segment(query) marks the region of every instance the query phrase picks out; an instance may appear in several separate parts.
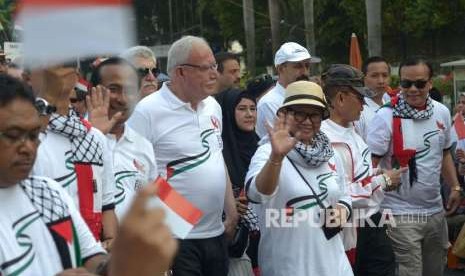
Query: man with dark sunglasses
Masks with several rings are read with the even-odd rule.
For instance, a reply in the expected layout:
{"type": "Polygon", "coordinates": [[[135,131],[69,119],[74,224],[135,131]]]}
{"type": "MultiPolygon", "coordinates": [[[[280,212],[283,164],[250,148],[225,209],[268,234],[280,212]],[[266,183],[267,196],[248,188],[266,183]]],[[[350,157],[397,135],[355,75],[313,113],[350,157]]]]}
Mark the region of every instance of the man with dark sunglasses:
{"type": "Polygon", "coordinates": [[[88,94],[89,84],[86,80],[82,79],[80,79],[76,84],[74,88],[70,93],[69,101],[74,110],[75,111],[76,111],[78,115],[86,119],[87,119],[87,114],[86,97],[88,94]]]}
{"type": "Polygon", "coordinates": [[[373,164],[378,164],[383,168],[391,168],[399,165],[408,167],[408,171],[402,174],[401,181],[398,191],[387,195],[382,204],[382,208],[390,209],[397,227],[390,227],[389,231],[400,276],[420,275],[427,276],[443,276],[444,262],[448,245],[448,236],[445,215],[453,213],[459,204],[462,190],[458,182],[454,165],[450,151],[452,142],[450,137],[451,125],[451,119],[449,111],[444,105],[431,99],[429,92],[432,86],[433,69],[429,63],[420,59],[410,59],[401,63],[399,70],[401,93],[393,99],[389,107],[379,109],[369,126],[367,142],[372,153],[373,164]],[[451,188],[451,192],[444,210],[441,194],[440,175],[451,188]]]}
{"type": "Polygon", "coordinates": [[[322,76],[324,91],[330,106],[330,118],[322,123],[321,129],[329,138],[336,153],[340,158],[345,168],[345,176],[352,201],[352,207],[359,211],[354,213],[353,222],[359,223],[360,227],[346,227],[343,231],[343,239],[345,248],[354,267],[355,275],[367,275],[394,276],[394,254],[389,240],[386,234],[386,225],[380,225],[381,219],[384,215],[380,212],[380,205],[386,192],[395,190],[399,184],[402,170],[378,171],[373,169],[371,162],[371,155],[368,147],[360,135],[355,132],[354,121],[358,120],[364,108],[365,99],[373,97],[375,92],[365,86],[362,72],[348,65],[340,64],[331,65],[322,76]],[[365,220],[373,222],[375,226],[371,226],[367,223],[361,224],[365,220]]]}
{"type": "Polygon", "coordinates": [[[145,46],[135,46],[125,51],[121,56],[130,62],[137,69],[141,83],[140,85],[141,95],[142,98],[158,90],[158,80],[157,78],[160,73],[160,71],[157,65],[156,57],[151,49],[145,46]]]}

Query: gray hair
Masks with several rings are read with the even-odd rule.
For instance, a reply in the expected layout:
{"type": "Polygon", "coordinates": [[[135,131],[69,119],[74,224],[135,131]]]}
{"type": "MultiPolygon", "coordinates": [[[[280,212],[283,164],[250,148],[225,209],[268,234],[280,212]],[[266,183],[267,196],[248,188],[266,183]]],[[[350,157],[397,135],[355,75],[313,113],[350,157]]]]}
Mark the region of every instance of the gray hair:
{"type": "Polygon", "coordinates": [[[120,56],[121,57],[125,59],[131,63],[133,63],[134,59],[138,57],[148,59],[152,59],[156,62],[156,57],[151,49],[145,46],[135,46],[130,48],[123,52],[120,56]]]}
{"type": "Polygon", "coordinates": [[[184,36],[173,43],[170,48],[168,52],[167,63],[167,71],[169,76],[172,77],[173,69],[177,66],[186,62],[189,58],[192,48],[194,44],[203,44],[209,46],[205,39],[201,37],[193,36],[184,36]]]}

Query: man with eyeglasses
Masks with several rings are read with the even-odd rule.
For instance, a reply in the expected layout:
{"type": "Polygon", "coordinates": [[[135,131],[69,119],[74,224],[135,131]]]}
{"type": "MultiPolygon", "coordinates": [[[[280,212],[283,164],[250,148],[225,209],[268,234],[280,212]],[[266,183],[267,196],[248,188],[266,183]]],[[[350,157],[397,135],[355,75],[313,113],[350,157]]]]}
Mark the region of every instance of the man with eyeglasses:
{"type": "Polygon", "coordinates": [[[39,275],[108,275],[121,276],[138,275],[142,276],[153,275],[161,275],[168,268],[176,249],[176,242],[171,236],[169,229],[163,222],[163,211],[157,208],[149,209],[145,207],[148,200],[156,191],[155,186],[149,186],[140,191],[122,223],[110,262],[109,257],[98,242],[96,242],[70,197],[60,184],[49,178],[30,174],[36,157],[38,146],[42,140],[41,131],[42,123],[40,118],[49,115],[53,110],[34,98],[33,93],[24,84],[9,76],[0,74],[0,145],[0,226],[0,275],[22,275],[26,276],[39,275]]]}
{"type": "Polygon", "coordinates": [[[382,208],[391,209],[397,227],[390,227],[389,232],[395,254],[400,276],[420,275],[427,276],[438,276],[443,275],[444,263],[448,245],[447,225],[445,215],[453,213],[459,204],[462,190],[458,182],[454,165],[450,152],[451,144],[450,132],[451,128],[451,118],[448,109],[442,104],[431,99],[428,93],[432,86],[433,69],[429,63],[421,59],[409,59],[401,63],[399,70],[401,93],[392,101],[390,106],[379,110],[369,126],[367,142],[371,150],[374,164],[378,164],[382,168],[389,169],[400,165],[408,167],[408,171],[402,174],[401,184],[396,192],[387,194],[382,204],[382,208]],[[451,193],[447,201],[446,211],[444,210],[441,194],[440,175],[451,188],[451,193]]]}
{"type": "Polygon", "coordinates": [[[39,148],[36,162],[33,169],[34,174],[50,177],[58,182],[68,192],[94,236],[97,240],[102,242],[105,249],[110,250],[112,242],[116,236],[117,221],[114,209],[114,182],[112,161],[105,137],[99,130],[94,127],[86,120],[78,116],[76,112],[70,107],[69,97],[78,79],[76,63],[70,63],[47,68],[34,69],[31,76],[33,88],[42,101],[54,107],[55,112],[42,118],[47,135],[39,148]]]}
{"type": "Polygon", "coordinates": [[[180,248],[173,264],[173,275],[228,275],[228,262],[226,238],[232,238],[238,218],[232,189],[222,155],[222,109],[212,96],[216,92],[218,75],[216,62],[211,49],[203,38],[192,36],[186,36],[173,43],[168,53],[167,68],[171,81],[165,82],[159,91],[148,96],[140,101],[129,121],[129,125],[152,143],[159,172],[175,190],[203,212],[202,216],[185,239],[180,240],[180,248]],[[222,221],[223,209],[226,216],[225,222],[222,221]]]}
{"type": "Polygon", "coordinates": [[[278,80],[274,88],[270,89],[258,102],[257,107],[257,115],[256,132],[259,137],[263,139],[267,134],[266,124],[272,126],[275,119],[277,111],[284,101],[285,89],[292,82],[299,80],[308,80],[310,71],[310,61],[311,57],[307,49],[300,45],[294,42],[289,42],[282,44],[275,55],[274,64],[276,68],[278,76],[278,80]]]}
{"type": "Polygon", "coordinates": [[[119,221],[123,218],[138,190],[142,187],[152,183],[158,175],[152,145],[149,141],[128,126],[126,122],[140,98],[139,79],[136,69],[124,59],[117,57],[112,57],[102,62],[95,68],[90,81],[94,87],[101,86],[101,95],[96,93],[91,96],[89,111],[89,119],[93,126],[106,134],[108,145],[112,153],[113,161],[113,169],[116,183],[115,204],[115,211],[119,221]]]}
{"type": "Polygon", "coordinates": [[[364,86],[363,75],[360,71],[348,65],[336,64],[331,66],[322,74],[323,88],[329,104],[330,118],[322,122],[321,130],[328,136],[336,153],[342,161],[345,171],[345,177],[352,200],[352,207],[361,212],[354,212],[353,222],[358,223],[362,220],[368,219],[375,224],[374,228],[367,223],[361,228],[351,227],[344,228],[343,237],[345,248],[354,267],[355,275],[371,275],[394,276],[394,256],[390,242],[386,234],[386,225],[378,225],[382,218],[380,211],[380,205],[386,192],[395,190],[400,183],[400,175],[403,170],[378,171],[373,169],[371,162],[371,155],[368,147],[360,135],[356,134],[353,122],[359,120],[366,98],[374,97],[374,92],[364,86]]]}
{"type": "Polygon", "coordinates": [[[143,98],[158,90],[158,80],[157,78],[160,73],[160,71],[157,65],[156,57],[151,49],[145,46],[135,46],[130,48],[120,55],[122,57],[129,61],[132,65],[136,67],[140,78],[140,83],[141,97],[143,98]]]}

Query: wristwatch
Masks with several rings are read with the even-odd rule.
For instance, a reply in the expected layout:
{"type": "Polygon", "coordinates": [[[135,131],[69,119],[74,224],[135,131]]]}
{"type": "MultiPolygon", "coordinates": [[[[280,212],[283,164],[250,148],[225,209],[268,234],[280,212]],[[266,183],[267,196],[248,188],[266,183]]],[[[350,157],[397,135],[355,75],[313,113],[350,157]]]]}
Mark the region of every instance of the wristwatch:
{"type": "Polygon", "coordinates": [[[55,106],[49,104],[45,99],[38,97],[37,97],[35,101],[35,106],[39,113],[39,115],[44,116],[50,115],[55,112],[57,110],[55,106]]]}
{"type": "Polygon", "coordinates": [[[462,192],[463,190],[464,189],[460,186],[453,186],[452,188],[451,186],[451,191],[455,191],[462,192]]]}

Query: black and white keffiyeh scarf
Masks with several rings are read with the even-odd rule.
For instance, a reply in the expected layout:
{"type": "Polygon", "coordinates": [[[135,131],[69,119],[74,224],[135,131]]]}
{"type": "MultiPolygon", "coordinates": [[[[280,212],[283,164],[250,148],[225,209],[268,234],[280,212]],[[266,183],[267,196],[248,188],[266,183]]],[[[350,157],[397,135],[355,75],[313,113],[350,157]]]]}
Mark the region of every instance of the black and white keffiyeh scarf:
{"type": "Polygon", "coordinates": [[[103,148],[99,141],[97,141],[94,135],[88,135],[89,129],[83,122],[74,110],[70,109],[68,116],[63,116],[56,113],[52,114],[48,126],[48,130],[66,137],[70,139],[72,145],[73,161],[81,163],[88,163],[101,166],[103,163],[103,148]]]}
{"type": "Polygon", "coordinates": [[[426,108],[423,110],[418,110],[412,107],[405,101],[404,96],[402,93],[398,96],[398,100],[396,104],[394,105],[393,110],[393,117],[398,117],[404,119],[429,119],[433,114],[433,104],[432,99],[428,96],[426,103],[426,108]]]}
{"type": "Polygon", "coordinates": [[[82,266],[82,262],[78,237],[67,203],[61,196],[59,191],[52,188],[46,180],[42,178],[30,177],[19,183],[25,194],[29,199],[48,229],[53,239],[63,267],[65,269],[82,266]]]}
{"type": "Polygon", "coordinates": [[[251,208],[252,207],[248,206],[246,213],[242,216],[240,221],[239,224],[244,224],[251,232],[254,231],[258,231],[259,229],[258,218],[257,216],[251,208]]]}
{"type": "Polygon", "coordinates": [[[303,143],[299,141],[294,147],[287,155],[291,160],[305,167],[317,167],[326,162],[331,158],[334,154],[332,147],[331,147],[329,139],[323,132],[319,131],[313,138],[313,143],[308,145],[303,143]]]}

